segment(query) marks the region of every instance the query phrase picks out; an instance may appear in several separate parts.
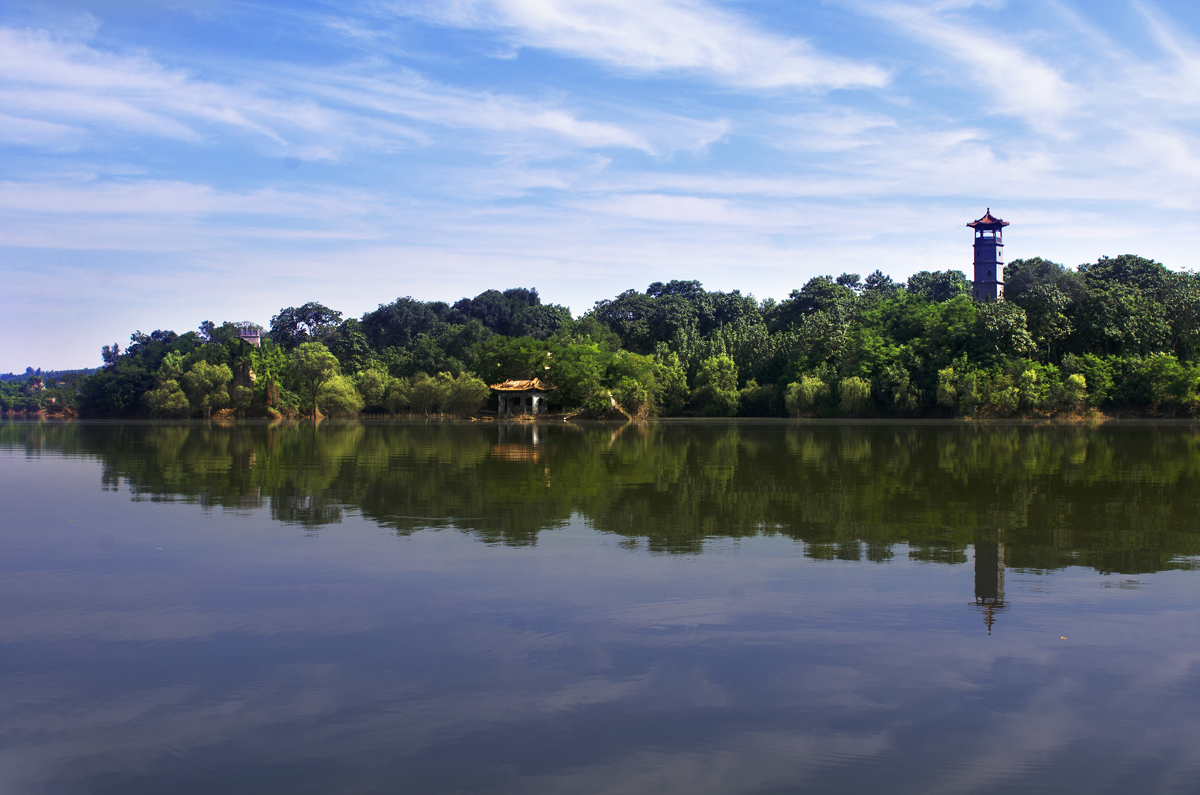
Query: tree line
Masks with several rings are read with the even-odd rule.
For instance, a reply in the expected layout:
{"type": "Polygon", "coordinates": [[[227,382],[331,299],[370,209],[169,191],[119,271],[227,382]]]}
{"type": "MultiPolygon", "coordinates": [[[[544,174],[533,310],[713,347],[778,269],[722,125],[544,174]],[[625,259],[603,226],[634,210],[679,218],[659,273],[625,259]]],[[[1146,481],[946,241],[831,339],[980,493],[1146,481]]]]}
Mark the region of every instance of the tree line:
{"type": "Polygon", "coordinates": [[[658,282],[605,299],[577,319],[563,306],[542,303],[536,289],[489,290],[453,304],[402,297],[354,319],[316,302],[281,309],[263,331],[260,349],[240,340],[237,324],[204,322],[196,332],[134,332],[128,346],[103,346],[104,368],[80,380],[71,397],[81,414],[99,416],[211,416],[215,411],[250,416],[270,414],[474,414],[495,403],[486,385],[511,378],[539,378],[555,387],[548,400],[552,409],[604,412],[616,401],[630,416],[1022,416],[1105,411],[1157,415],[1191,415],[1200,407],[1200,277],[1139,256],[1125,255],[1071,268],[1039,258],[1015,261],[1006,268],[1006,300],[980,303],[971,299],[971,283],[960,271],[919,272],[901,284],[881,272],[817,276],[780,301],[706,289],[697,281],[658,282]]]}

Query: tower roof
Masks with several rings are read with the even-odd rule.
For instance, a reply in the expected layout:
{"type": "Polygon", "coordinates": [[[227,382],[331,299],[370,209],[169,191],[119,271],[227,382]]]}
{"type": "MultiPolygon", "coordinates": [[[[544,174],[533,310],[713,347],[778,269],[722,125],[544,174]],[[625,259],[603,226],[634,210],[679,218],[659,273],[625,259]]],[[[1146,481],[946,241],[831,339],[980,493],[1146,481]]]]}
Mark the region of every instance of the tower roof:
{"type": "Polygon", "coordinates": [[[967,224],[968,227],[976,228],[977,227],[1003,227],[1011,224],[991,215],[989,207],[984,216],[977,220],[967,224]]]}

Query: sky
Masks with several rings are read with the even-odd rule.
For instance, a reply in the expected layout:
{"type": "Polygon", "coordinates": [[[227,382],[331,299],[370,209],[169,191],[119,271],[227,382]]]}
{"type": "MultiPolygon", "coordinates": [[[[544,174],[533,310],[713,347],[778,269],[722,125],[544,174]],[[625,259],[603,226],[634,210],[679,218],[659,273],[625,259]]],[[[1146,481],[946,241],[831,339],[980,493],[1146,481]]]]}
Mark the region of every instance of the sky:
{"type": "Polygon", "coordinates": [[[1007,221],[1006,258],[1041,256],[1071,266],[1127,252],[1151,257],[1174,269],[1196,269],[1200,219],[1200,5],[1191,0],[1008,0],[790,0],[331,0],[327,2],[211,0],[7,0],[0,16],[0,372],[99,366],[101,344],[125,343],[133,331],[192,330],[205,320],[268,322],[282,308],[316,300],[355,318],[400,296],[451,301],[492,288],[530,287],[579,316],[600,300],[659,281],[696,278],[709,288],[781,299],[815,275],[883,271],[899,280],[919,270],[971,269],[971,222],[988,208],[1007,221]]]}

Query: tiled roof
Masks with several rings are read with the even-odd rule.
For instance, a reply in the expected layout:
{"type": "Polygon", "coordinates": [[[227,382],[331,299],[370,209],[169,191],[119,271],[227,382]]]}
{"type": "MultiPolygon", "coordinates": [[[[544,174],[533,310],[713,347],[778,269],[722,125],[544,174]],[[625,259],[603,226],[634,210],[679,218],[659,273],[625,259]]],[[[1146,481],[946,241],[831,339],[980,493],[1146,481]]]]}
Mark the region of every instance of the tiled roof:
{"type": "Polygon", "coordinates": [[[991,215],[989,207],[982,218],[967,224],[968,227],[987,226],[1007,226],[1011,224],[991,215]]]}
{"type": "Polygon", "coordinates": [[[531,380],[508,380],[502,383],[491,385],[491,388],[498,391],[508,391],[512,392],[529,391],[550,391],[556,388],[547,384],[536,378],[531,380]]]}

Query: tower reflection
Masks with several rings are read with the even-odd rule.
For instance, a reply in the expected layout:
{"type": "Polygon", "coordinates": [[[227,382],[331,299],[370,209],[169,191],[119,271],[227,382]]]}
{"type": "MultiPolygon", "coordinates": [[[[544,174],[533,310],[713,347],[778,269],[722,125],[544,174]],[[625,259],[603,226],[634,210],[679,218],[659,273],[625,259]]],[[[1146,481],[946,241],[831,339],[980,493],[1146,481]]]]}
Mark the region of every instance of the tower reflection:
{"type": "Polygon", "coordinates": [[[989,636],[998,614],[1007,607],[1004,588],[1005,560],[1005,547],[998,537],[990,538],[980,535],[974,543],[975,607],[982,611],[989,636]]]}

